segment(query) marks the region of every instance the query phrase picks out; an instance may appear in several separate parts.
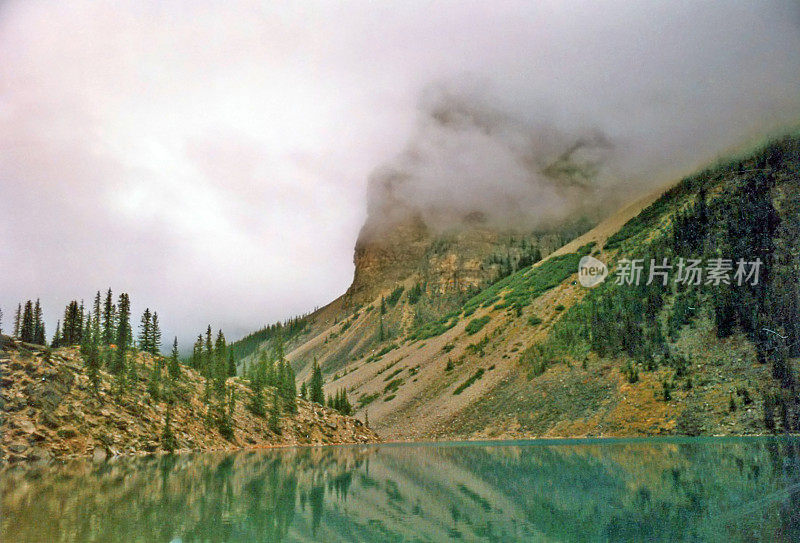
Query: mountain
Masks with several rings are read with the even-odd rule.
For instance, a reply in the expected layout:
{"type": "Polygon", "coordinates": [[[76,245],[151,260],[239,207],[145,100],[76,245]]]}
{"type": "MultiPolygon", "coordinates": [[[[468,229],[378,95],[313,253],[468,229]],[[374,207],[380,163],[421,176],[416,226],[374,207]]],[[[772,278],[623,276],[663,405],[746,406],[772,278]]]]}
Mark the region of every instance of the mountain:
{"type": "Polygon", "coordinates": [[[800,240],[800,138],[790,135],[749,153],[716,164],[626,206],[587,232],[551,252],[540,237],[491,232],[478,226],[445,235],[431,233],[418,218],[396,222],[391,228],[373,232],[368,223],[356,247],[354,283],[345,295],[305,318],[300,332],[290,336],[288,356],[302,381],[308,378],[311,364],[316,358],[326,375],[326,394],[346,390],[362,419],[368,417],[372,428],[386,439],[515,438],[537,436],[623,436],[673,434],[753,434],[799,428],[794,367],[800,343],[798,320],[800,264],[797,257],[800,240]],[[733,281],[737,261],[762,261],[759,285],[712,284],[686,285],[675,282],[680,259],[699,259],[706,270],[719,258],[733,267],[728,280],[733,281]],[[608,280],[592,290],[578,284],[579,260],[589,254],[608,265],[608,280]],[[615,284],[626,259],[642,259],[644,277],[640,285],[615,284]],[[659,265],[666,257],[673,267],[667,284],[645,285],[651,257],[659,265]],[[524,260],[529,247],[537,247],[544,258],[530,265],[524,260]]]}
{"type": "MultiPolygon", "coordinates": [[[[63,459],[84,456],[99,458],[121,455],[152,453],[173,449],[179,451],[203,451],[305,444],[365,443],[378,441],[376,435],[359,421],[298,398],[296,413],[284,413],[274,424],[266,417],[256,416],[246,408],[252,390],[238,378],[227,379],[227,408],[230,432],[226,435],[220,430],[212,402],[208,400],[209,382],[194,370],[184,366],[179,377],[172,381],[160,375],[161,359],[140,352],[132,355],[130,363],[133,369],[124,388],[120,388],[117,380],[104,370],[100,370],[98,392],[93,391],[86,362],[77,346],[53,349],[21,342],[6,336],[0,336],[0,369],[2,373],[2,439],[0,443],[0,461],[63,459]],[[171,430],[173,445],[167,445],[165,427],[171,430]]],[[[267,386],[267,398],[274,397],[267,386]]]]}

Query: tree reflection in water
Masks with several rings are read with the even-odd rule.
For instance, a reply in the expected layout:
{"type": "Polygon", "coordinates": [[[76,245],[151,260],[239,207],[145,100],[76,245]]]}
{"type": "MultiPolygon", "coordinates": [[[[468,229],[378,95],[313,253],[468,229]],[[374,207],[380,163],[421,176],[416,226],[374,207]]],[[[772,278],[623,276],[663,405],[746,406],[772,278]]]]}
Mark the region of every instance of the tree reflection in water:
{"type": "Polygon", "coordinates": [[[508,541],[546,539],[573,541],[614,540],[737,540],[800,541],[800,441],[791,439],[697,439],[543,443],[326,447],[118,459],[100,464],[83,461],[51,466],[13,466],[2,471],[2,541],[224,541],[270,542],[288,540],[314,541],[477,540],[508,541]]]}

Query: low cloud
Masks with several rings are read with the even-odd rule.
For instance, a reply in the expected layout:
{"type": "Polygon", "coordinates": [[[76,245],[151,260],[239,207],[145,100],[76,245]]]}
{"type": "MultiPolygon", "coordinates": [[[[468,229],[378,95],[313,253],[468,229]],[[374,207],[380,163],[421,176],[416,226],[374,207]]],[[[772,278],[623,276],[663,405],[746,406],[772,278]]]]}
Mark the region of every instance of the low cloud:
{"type": "Polygon", "coordinates": [[[364,218],[389,203],[421,209],[431,223],[443,228],[472,212],[487,222],[543,227],[574,213],[603,214],[621,199],[646,190],[752,139],[796,123],[800,114],[800,37],[797,2],[710,3],[502,2],[430,2],[341,4],[326,2],[283,4],[248,0],[220,3],[124,1],[111,5],[90,1],[9,0],[0,4],[0,304],[8,320],[18,300],[42,297],[50,333],[69,299],[90,299],[98,288],[130,292],[136,315],[147,306],[158,309],[167,337],[177,333],[185,346],[208,322],[234,336],[325,303],[345,291],[352,276],[352,248],[364,218]]]}

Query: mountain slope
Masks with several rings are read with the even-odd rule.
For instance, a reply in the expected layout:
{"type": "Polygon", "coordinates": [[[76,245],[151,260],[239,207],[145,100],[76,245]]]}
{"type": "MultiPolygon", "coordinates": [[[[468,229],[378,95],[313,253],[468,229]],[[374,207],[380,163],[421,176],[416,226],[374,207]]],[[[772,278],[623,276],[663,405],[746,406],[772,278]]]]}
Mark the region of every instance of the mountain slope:
{"type": "MultiPolygon", "coordinates": [[[[525,265],[503,278],[459,291],[437,288],[443,283],[420,271],[436,268],[436,251],[425,250],[421,265],[417,254],[402,274],[388,276],[373,272],[372,289],[357,289],[360,299],[351,292],[308,317],[310,324],[303,336],[294,338],[288,357],[304,381],[315,358],[326,373],[326,394],[346,390],[362,419],[368,417],[372,428],[387,439],[616,435],[763,433],[774,429],[792,431],[798,428],[797,405],[792,398],[796,377],[792,368],[798,353],[793,339],[797,337],[798,277],[800,139],[789,136],[752,153],[712,167],[630,205],[531,266],[525,265]],[[614,284],[622,258],[661,259],[722,258],[764,261],[762,285],[737,290],[727,285],[690,288],[675,284],[632,287],[614,284]],[[609,265],[609,279],[592,291],[577,284],[577,262],[588,253],[609,265]]],[[[458,252],[460,244],[444,249],[458,252]]]]}

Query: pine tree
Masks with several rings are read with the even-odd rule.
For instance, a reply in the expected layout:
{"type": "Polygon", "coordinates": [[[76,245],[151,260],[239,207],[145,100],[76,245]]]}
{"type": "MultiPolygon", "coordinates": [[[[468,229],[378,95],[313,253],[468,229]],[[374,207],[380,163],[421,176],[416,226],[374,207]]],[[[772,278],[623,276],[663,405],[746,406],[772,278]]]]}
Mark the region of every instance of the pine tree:
{"type": "Polygon", "coordinates": [[[307,399],[308,392],[308,388],[306,383],[305,381],[301,383],[300,392],[300,396],[303,400],[307,399]]]}
{"type": "Polygon", "coordinates": [[[235,407],[236,396],[234,387],[227,387],[223,392],[220,404],[218,410],[218,427],[221,435],[227,439],[232,440],[234,436],[232,421],[232,417],[235,407]]]}
{"type": "Polygon", "coordinates": [[[193,345],[193,349],[189,361],[189,366],[198,371],[202,364],[202,347],[203,343],[202,336],[198,335],[193,345]]]}
{"type": "Polygon", "coordinates": [[[171,379],[176,380],[180,378],[181,372],[179,360],[178,341],[176,336],[174,339],[172,351],[169,361],[168,368],[168,372],[171,379]]]}
{"type": "Polygon", "coordinates": [[[75,344],[81,344],[83,340],[83,334],[85,318],[85,312],[84,303],[82,299],[79,308],[79,312],[76,324],[76,328],[77,336],[75,340],[75,344]]]}
{"type": "Polygon", "coordinates": [[[263,391],[265,386],[266,370],[266,362],[261,358],[252,370],[252,376],[250,380],[251,397],[247,408],[253,413],[259,416],[265,416],[263,391]]]}
{"type": "Polygon", "coordinates": [[[279,331],[276,338],[276,355],[278,361],[283,361],[285,357],[284,346],[284,342],[283,335],[282,331],[279,331]]]}
{"type": "Polygon", "coordinates": [[[111,369],[114,374],[121,375],[125,370],[125,364],[127,352],[130,347],[132,339],[130,325],[130,303],[128,295],[125,292],[119,295],[118,306],[118,313],[116,337],[116,354],[113,366],[111,369]]]}
{"type": "Polygon", "coordinates": [[[343,414],[347,416],[352,415],[353,411],[352,406],[347,396],[346,390],[342,389],[340,392],[339,404],[338,411],[343,414]]]}
{"type": "Polygon", "coordinates": [[[222,330],[218,330],[218,331],[214,345],[213,353],[214,375],[219,382],[220,386],[224,386],[225,381],[229,375],[228,358],[227,353],[228,349],[226,340],[222,330]]]}
{"type": "Polygon", "coordinates": [[[81,353],[84,357],[88,355],[89,351],[91,348],[92,337],[91,318],[91,313],[88,313],[86,317],[86,321],[85,325],[83,329],[81,345],[81,353]]]}
{"type": "Polygon", "coordinates": [[[0,336],[2,333],[2,321],[3,315],[2,308],[0,308],[0,336]]]}
{"type": "Polygon", "coordinates": [[[227,343],[224,335],[222,330],[218,330],[218,331],[214,346],[214,352],[217,358],[227,361],[227,343]]]}
{"type": "Polygon", "coordinates": [[[278,388],[279,382],[278,369],[273,362],[268,360],[266,352],[262,351],[260,358],[261,362],[265,365],[266,369],[265,376],[265,385],[278,388]]]}
{"type": "Polygon", "coordinates": [[[321,370],[315,358],[313,366],[311,379],[309,385],[309,397],[310,401],[323,405],[325,401],[323,389],[323,378],[321,370]]]}
{"type": "Polygon", "coordinates": [[[22,305],[23,304],[19,303],[15,313],[14,326],[13,336],[19,338],[21,333],[22,313],[22,305]]]}
{"type": "Polygon", "coordinates": [[[160,329],[160,325],[158,320],[158,316],[157,312],[153,312],[152,319],[152,333],[150,347],[150,351],[149,351],[152,356],[156,356],[160,354],[161,350],[162,342],[162,333],[160,329]]]}
{"type": "Polygon", "coordinates": [[[209,324],[206,331],[203,353],[203,359],[201,372],[207,379],[210,378],[213,372],[214,362],[214,352],[212,338],[212,330],[209,324]]]}
{"type": "MultiPolygon", "coordinates": [[[[94,299],[92,308],[93,320],[92,322],[93,334],[96,322],[98,327],[101,319],[102,308],[101,297],[100,291],[97,291],[94,299]]],[[[99,338],[99,332],[98,335],[99,338]]]]}
{"type": "Polygon", "coordinates": [[[152,334],[152,315],[148,307],[146,308],[140,320],[138,343],[139,349],[145,352],[150,352],[151,348],[152,334]]]}
{"type": "Polygon", "coordinates": [[[29,299],[25,304],[22,320],[20,338],[23,342],[32,343],[34,339],[35,329],[34,312],[32,303],[29,299]]]}
{"type": "Polygon", "coordinates": [[[109,288],[106,294],[105,302],[103,312],[103,345],[111,345],[115,340],[116,332],[115,311],[115,307],[113,303],[112,290],[109,288]]]}
{"type": "Polygon", "coordinates": [[[281,416],[280,403],[281,403],[277,391],[273,392],[273,397],[268,421],[268,425],[273,432],[279,434],[281,433],[280,422],[280,414],[281,416]]]}
{"type": "Polygon", "coordinates": [[[72,300],[65,309],[64,316],[62,323],[62,329],[60,342],[61,346],[71,346],[81,343],[83,324],[79,306],[77,301],[72,300]]]}
{"type": "Polygon", "coordinates": [[[93,312],[91,326],[91,331],[92,339],[99,349],[100,344],[102,343],[101,330],[101,299],[100,292],[97,291],[93,306],[93,312]]]}
{"type": "Polygon", "coordinates": [[[229,349],[228,356],[228,361],[227,372],[229,377],[234,377],[237,375],[237,371],[236,364],[234,358],[233,351],[229,349]]]}
{"type": "Polygon", "coordinates": [[[288,361],[278,362],[278,391],[283,401],[285,410],[290,413],[294,413],[297,411],[296,400],[296,393],[295,374],[288,361]]]}
{"type": "Polygon", "coordinates": [[[61,331],[60,320],[58,320],[57,323],[57,327],[53,336],[51,343],[51,348],[57,348],[60,346],[61,336],[61,331]]]}
{"type": "Polygon", "coordinates": [[[175,437],[171,427],[171,413],[172,405],[169,401],[167,405],[164,428],[161,439],[164,449],[171,453],[177,448],[177,445],[175,437]]]}
{"type": "Polygon", "coordinates": [[[40,345],[46,345],[46,335],[41,306],[38,298],[35,303],[34,316],[34,334],[33,343],[40,345]]]}

